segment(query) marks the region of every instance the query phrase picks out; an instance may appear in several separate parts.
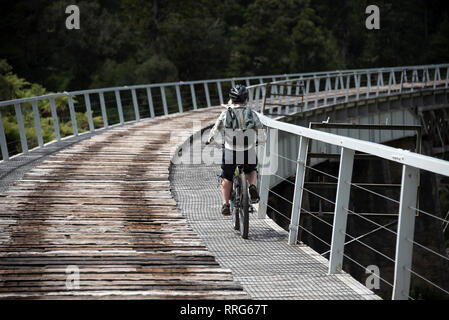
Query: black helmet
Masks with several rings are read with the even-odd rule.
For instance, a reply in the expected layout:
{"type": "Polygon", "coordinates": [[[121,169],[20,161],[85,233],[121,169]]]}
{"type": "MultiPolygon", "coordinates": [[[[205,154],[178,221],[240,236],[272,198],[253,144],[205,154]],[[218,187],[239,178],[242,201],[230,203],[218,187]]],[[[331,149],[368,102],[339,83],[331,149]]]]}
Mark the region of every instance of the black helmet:
{"type": "Polygon", "coordinates": [[[233,103],[239,102],[240,103],[245,103],[248,98],[248,92],[247,88],[243,85],[238,85],[230,89],[229,97],[231,98],[231,99],[233,103]]]}

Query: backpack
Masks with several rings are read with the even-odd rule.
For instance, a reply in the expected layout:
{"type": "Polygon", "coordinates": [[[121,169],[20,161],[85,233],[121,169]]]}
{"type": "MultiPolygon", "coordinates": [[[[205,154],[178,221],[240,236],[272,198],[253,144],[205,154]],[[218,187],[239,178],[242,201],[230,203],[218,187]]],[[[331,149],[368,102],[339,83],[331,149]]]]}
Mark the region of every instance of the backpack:
{"type": "Polygon", "coordinates": [[[256,125],[255,123],[254,116],[251,107],[247,106],[244,108],[238,108],[234,109],[230,107],[228,108],[226,116],[226,123],[225,128],[234,130],[239,129],[244,131],[247,129],[256,129],[256,125]]]}

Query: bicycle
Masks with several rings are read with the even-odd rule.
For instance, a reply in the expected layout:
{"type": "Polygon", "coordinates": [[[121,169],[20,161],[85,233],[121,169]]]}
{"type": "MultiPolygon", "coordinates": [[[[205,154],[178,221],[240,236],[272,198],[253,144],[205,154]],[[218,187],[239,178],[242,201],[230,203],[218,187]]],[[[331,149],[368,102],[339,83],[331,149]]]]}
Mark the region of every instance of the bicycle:
{"type": "Polygon", "coordinates": [[[249,222],[250,204],[248,188],[248,183],[244,172],[243,171],[243,165],[237,165],[234,173],[232,190],[231,195],[231,206],[232,222],[234,229],[239,231],[242,238],[247,240],[249,231],[249,222]]]}
{"type": "MultiPolygon", "coordinates": [[[[249,195],[248,187],[248,182],[245,174],[243,168],[244,164],[240,164],[236,166],[233,178],[233,182],[230,196],[231,204],[232,225],[235,230],[239,231],[242,238],[247,240],[249,232],[249,214],[253,212],[254,210],[252,206],[250,206],[251,202],[249,195]]],[[[218,147],[219,144],[213,143],[213,147],[218,147]]],[[[210,145],[207,142],[206,145],[210,145]]]]}

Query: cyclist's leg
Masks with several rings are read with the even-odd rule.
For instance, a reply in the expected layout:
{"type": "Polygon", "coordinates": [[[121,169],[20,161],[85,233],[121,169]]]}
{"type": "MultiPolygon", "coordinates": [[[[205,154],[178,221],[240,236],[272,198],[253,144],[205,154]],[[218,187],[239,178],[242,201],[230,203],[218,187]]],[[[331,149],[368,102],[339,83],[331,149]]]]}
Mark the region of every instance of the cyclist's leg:
{"type": "Polygon", "coordinates": [[[248,163],[245,163],[244,168],[245,175],[249,183],[249,190],[251,201],[255,202],[259,199],[259,195],[257,191],[257,187],[255,185],[257,181],[257,157],[254,150],[255,149],[249,149],[248,152],[247,158],[244,160],[248,163]],[[250,152],[254,152],[252,155],[250,152]]]}
{"type": "Polygon", "coordinates": [[[254,169],[248,173],[249,172],[245,170],[245,174],[248,181],[250,185],[255,185],[257,181],[257,170],[254,169]]]}
{"type": "Polygon", "coordinates": [[[231,190],[232,190],[232,181],[231,181],[226,178],[222,178],[221,188],[222,194],[223,204],[228,203],[229,203],[231,190]]]}
{"type": "Polygon", "coordinates": [[[232,188],[232,182],[235,169],[235,165],[231,163],[226,163],[225,158],[225,151],[223,150],[222,164],[221,167],[222,171],[221,176],[222,178],[221,187],[223,204],[222,209],[222,214],[225,215],[229,215],[230,213],[230,206],[229,204],[230,196],[232,188]]]}

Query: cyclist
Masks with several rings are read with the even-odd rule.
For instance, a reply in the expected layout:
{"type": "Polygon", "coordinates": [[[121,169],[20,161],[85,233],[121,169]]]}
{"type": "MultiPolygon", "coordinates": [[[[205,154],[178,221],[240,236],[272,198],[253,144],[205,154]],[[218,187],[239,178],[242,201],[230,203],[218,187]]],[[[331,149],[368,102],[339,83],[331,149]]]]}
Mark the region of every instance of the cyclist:
{"type": "MultiPolygon", "coordinates": [[[[230,216],[230,205],[229,203],[233,177],[237,164],[243,164],[243,170],[249,183],[249,193],[251,202],[257,202],[259,199],[259,194],[255,185],[257,180],[257,158],[255,148],[257,130],[264,128],[256,113],[247,105],[248,99],[248,91],[246,87],[241,84],[231,88],[229,95],[230,99],[227,106],[227,110],[222,112],[211,130],[206,144],[211,143],[220,133],[224,133],[224,141],[221,167],[222,171],[221,176],[222,180],[221,187],[223,203],[221,212],[225,216],[230,216]],[[244,142],[240,144],[236,143],[236,132],[243,133],[244,142]]],[[[264,140],[263,136],[259,139],[264,140]]]]}

